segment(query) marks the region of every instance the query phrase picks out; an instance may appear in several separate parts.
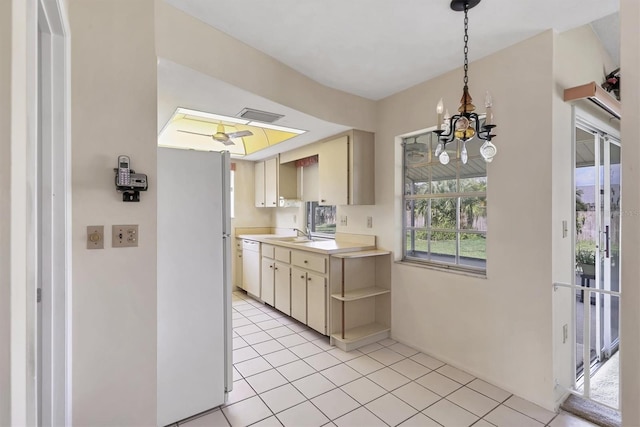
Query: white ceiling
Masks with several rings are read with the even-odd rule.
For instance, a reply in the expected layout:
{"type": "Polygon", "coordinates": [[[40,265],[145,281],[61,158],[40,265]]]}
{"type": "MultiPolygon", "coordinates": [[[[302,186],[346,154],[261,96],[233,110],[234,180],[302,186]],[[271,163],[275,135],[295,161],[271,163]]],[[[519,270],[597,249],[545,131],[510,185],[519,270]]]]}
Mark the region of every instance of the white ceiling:
{"type": "MultiPolygon", "coordinates": [[[[450,9],[448,0],[165,0],[170,4],[247,44],[275,58],[324,85],[374,100],[380,99],[456,68],[462,64],[462,43],[463,15],[450,9]]],[[[551,28],[563,31],[586,24],[616,12],[619,8],[619,0],[484,0],[469,12],[470,60],[476,60],[551,28]]]]}
{"type": "MultiPolygon", "coordinates": [[[[241,41],[275,58],[324,85],[375,100],[380,99],[454,69],[462,65],[462,43],[463,15],[450,9],[448,0],[165,0],[165,1],[241,41]]],[[[484,0],[470,12],[470,60],[475,60],[551,28],[562,31],[590,23],[615,61],[619,61],[618,0],[484,0]]],[[[274,124],[308,130],[305,134],[244,158],[248,160],[258,160],[346,131],[346,127],[315,118],[164,59],[160,58],[158,64],[158,132],[166,124],[177,107],[184,107],[233,117],[245,107],[286,115],[274,124]]]]}

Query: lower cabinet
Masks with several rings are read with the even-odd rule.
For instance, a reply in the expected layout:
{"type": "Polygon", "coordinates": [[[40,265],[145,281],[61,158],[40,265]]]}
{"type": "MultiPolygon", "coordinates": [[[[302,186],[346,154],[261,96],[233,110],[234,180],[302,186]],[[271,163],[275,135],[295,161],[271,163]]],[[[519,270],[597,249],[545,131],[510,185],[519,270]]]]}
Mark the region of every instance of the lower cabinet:
{"type": "Polygon", "coordinates": [[[326,304],[327,293],[326,290],[326,277],[316,274],[307,272],[307,325],[312,328],[321,333],[327,336],[326,319],[326,304]]]}
{"type": "Polygon", "coordinates": [[[276,246],[263,244],[262,249],[261,274],[262,279],[261,288],[261,299],[269,305],[305,324],[324,335],[328,335],[327,322],[328,295],[327,291],[328,257],[306,251],[292,250],[276,246]]]}
{"type": "Polygon", "coordinates": [[[307,273],[300,268],[292,267],[291,270],[291,316],[297,320],[305,324],[307,323],[307,273]]]}
{"type": "Polygon", "coordinates": [[[288,315],[291,315],[291,268],[286,264],[279,262],[273,262],[274,266],[275,292],[275,308],[288,315]]]}
{"type": "Polygon", "coordinates": [[[275,284],[274,271],[274,261],[271,259],[263,257],[261,271],[262,269],[262,288],[261,299],[266,303],[274,307],[275,284]]]}

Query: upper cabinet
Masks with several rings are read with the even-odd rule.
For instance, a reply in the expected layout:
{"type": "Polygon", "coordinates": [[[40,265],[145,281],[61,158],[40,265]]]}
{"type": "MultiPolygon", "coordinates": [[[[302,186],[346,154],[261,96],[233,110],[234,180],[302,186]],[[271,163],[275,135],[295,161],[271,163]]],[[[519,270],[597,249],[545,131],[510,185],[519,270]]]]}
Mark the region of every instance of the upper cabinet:
{"type": "Polygon", "coordinates": [[[297,178],[295,165],[293,162],[281,164],[278,157],[274,157],[265,161],[255,163],[254,169],[255,177],[255,207],[277,207],[279,198],[288,199],[295,199],[297,196],[297,178]]]}
{"type": "Polygon", "coordinates": [[[322,142],[318,147],[319,161],[319,203],[327,205],[375,205],[375,196],[374,167],[375,163],[374,134],[369,132],[353,130],[342,136],[322,142]]]}
{"type": "Polygon", "coordinates": [[[265,162],[256,162],[254,166],[255,190],[255,207],[265,207],[265,201],[266,203],[265,194],[265,162]]]}

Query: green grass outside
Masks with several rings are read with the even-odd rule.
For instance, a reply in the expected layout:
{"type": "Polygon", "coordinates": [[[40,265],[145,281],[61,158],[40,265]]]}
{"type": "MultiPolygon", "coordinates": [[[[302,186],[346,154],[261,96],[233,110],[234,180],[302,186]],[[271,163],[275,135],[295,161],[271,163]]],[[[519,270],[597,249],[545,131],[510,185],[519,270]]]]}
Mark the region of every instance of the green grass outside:
{"type": "MultiPolygon", "coordinates": [[[[486,260],[486,240],[482,238],[476,238],[474,239],[465,239],[461,241],[461,251],[460,255],[466,257],[486,260]]],[[[456,251],[456,240],[438,240],[431,242],[431,249],[433,254],[455,255],[456,251]]],[[[427,252],[427,240],[415,240],[415,251],[427,252]]],[[[411,250],[409,239],[407,242],[407,250],[411,250]]]]}
{"type": "Polygon", "coordinates": [[[324,224],[322,225],[316,225],[315,230],[315,232],[329,234],[335,234],[336,230],[336,225],[334,224],[324,224]]]}

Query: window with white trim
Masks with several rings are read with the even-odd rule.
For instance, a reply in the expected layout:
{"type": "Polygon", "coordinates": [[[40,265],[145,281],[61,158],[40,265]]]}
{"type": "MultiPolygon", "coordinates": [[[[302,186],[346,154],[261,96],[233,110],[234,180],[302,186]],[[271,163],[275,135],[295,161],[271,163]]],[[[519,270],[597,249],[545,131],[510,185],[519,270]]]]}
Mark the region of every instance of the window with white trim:
{"type": "Polygon", "coordinates": [[[437,135],[431,131],[424,134],[403,138],[403,173],[403,260],[452,269],[482,273],[486,273],[487,202],[486,193],[487,183],[486,164],[479,152],[480,142],[473,140],[467,142],[468,162],[464,165],[459,154],[462,149],[462,142],[456,141],[446,145],[451,162],[443,166],[433,154],[437,144],[437,135]]]}

